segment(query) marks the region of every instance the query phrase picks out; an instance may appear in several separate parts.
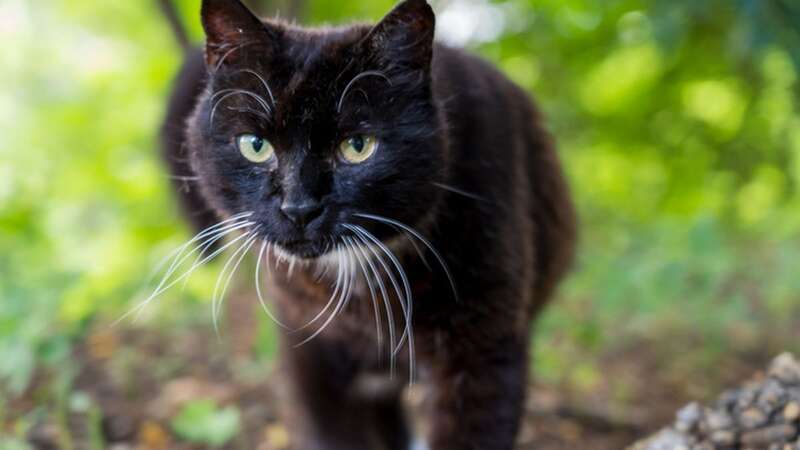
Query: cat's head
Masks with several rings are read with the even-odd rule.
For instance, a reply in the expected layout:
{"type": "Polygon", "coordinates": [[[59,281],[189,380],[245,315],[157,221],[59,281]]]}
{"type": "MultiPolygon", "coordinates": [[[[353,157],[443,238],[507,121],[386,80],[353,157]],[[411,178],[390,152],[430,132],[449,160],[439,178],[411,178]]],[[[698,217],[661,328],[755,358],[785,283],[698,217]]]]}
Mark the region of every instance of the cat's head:
{"type": "Polygon", "coordinates": [[[189,124],[190,158],[204,198],[223,218],[249,211],[261,237],[293,255],[308,258],[320,256],[345,237],[357,238],[349,226],[360,224],[384,240],[398,229],[371,222],[356,214],[377,215],[417,227],[429,217],[438,197],[433,184],[443,176],[446,154],[440,117],[432,95],[431,66],[435,15],[425,0],[405,0],[375,26],[360,25],[327,29],[303,29],[275,21],[262,22],[237,0],[203,0],[202,19],[207,38],[208,85],[189,124]]]}

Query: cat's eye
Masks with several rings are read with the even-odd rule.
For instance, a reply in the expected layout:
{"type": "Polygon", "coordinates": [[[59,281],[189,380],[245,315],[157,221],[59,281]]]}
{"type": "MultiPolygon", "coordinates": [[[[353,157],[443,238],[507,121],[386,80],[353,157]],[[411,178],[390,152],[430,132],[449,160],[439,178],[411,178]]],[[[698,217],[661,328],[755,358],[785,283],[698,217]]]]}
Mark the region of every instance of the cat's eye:
{"type": "Polygon", "coordinates": [[[361,163],[372,157],[378,147],[378,140],[373,136],[357,135],[349,138],[342,142],[339,147],[339,153],[342,159],[347,162],[353,164],[361,163]]]}
{"type": "Polygon", "coordinates": [[[270,159],[274,153],[274,149],[271,143],[267,140],[258,136],[250,134],[245,134],[237,137],[237,143],[239,150],[244,157],[250,161],[256,163],[262,163],[270,159]]]}

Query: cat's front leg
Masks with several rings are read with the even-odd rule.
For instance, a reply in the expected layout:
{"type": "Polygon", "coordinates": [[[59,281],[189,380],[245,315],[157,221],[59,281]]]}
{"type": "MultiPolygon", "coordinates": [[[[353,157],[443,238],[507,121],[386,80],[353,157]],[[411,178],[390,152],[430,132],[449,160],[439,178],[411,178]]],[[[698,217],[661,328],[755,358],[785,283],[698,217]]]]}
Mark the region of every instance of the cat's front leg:
{"type": "Polygon", "coordinates": [[[352,344],[356,339],[337,341],[320,338],[295,348],[298,339],[284,338],[286,348],[282,354],[291,388],[296,447],[301,450],[408,450],[411,438],[400,400],[402,382],[383,384],[379,376],[378,388],[361,370],[364,364],[361,356],[352,353],[352,344]]]}
{"type": "Polygon", "coordinates": [[[286,336],[282,356],[287,372],[291,396],[291,421],[295,427],[293,439],[301,450],[369,450],[371,446],[368,434],[364,432],[363,422],[367,419],[360,404],[355,403],[348,394],[356,377],[357,364],[344,344],[323,339],[316,339],[296,348],[298,339],[286,336]]]}
{"type": "Polygon", "coordinates": [[[443,359],[436,362],[433,381],[435,398],[433,404],[431,433],[429,444],[431,450],[512,450],[514,445],[524,405],[527,374],[527,337],[512,336],[489,343],[485,342],[472,350],[451,349],[442,353],[443,359]]]}

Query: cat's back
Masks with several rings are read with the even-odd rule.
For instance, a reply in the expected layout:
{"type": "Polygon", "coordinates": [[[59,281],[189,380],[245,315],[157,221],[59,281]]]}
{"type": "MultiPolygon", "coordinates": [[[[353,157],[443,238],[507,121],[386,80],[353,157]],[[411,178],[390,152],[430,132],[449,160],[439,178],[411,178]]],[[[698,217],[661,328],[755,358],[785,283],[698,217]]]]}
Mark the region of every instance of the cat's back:
{"type": "MultiPolygon", "coordinates": [[[[562,167],[552,138],[544,126],[543,119],[530,95],[489,62],[464,50],[441,45],[435,46],[432,73],[435,99],[441,106],[451,161],[447,182],[450,188],[473,194],[480,199],[477,203],[459,194],[452,198],[459,206],[451,209],[451,220],[463,228],[465,223],[479,224],[482,235],[515,235],[515,248],[506,248],[508,256],[515,255],[525,247],[534,249],[534,254],[520,259],[534,262],[537,274],[533,287],[537,300],[531,307],[538,309],[542,300],[547,298],[572,261],[577,233],[577,220],[562,167]]],[[[467,230],[462,237],[468,241],[471,231],[467,230]]]]}
{"type": "Polygon", "coordinates": [[[498,150],[507,152],[509,148],[497,149],[498,145],[514,140],[522,134],[539,134],[546,137],[539,114],[529,94],[510,79],[490,62],[468,51],[438,43],[434,50],[434,57],[432,65],[432,75],[434,82],[434,95],[443,109],[451,138],[459,139],[459,134],[468,134],[471,138],[496,143],[492,147],[498,150]]]}

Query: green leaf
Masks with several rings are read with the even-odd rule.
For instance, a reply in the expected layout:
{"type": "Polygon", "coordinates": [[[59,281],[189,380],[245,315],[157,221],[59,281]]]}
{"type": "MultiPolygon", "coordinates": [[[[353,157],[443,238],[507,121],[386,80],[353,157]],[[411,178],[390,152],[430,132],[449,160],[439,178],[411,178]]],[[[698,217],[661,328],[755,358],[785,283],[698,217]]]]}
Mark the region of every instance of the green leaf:
{"type": "Polygon", "coordinates": [[[216,447],[222,446],[233,438],[238,432],[240,428],[240,413],[235,407],[227,407],[220,409],[214,401],[204,399],[187,403],[175,418],[171,422],[173,430],[178,436],[187,441],[194,443],[210,445],[216,447]]]}

